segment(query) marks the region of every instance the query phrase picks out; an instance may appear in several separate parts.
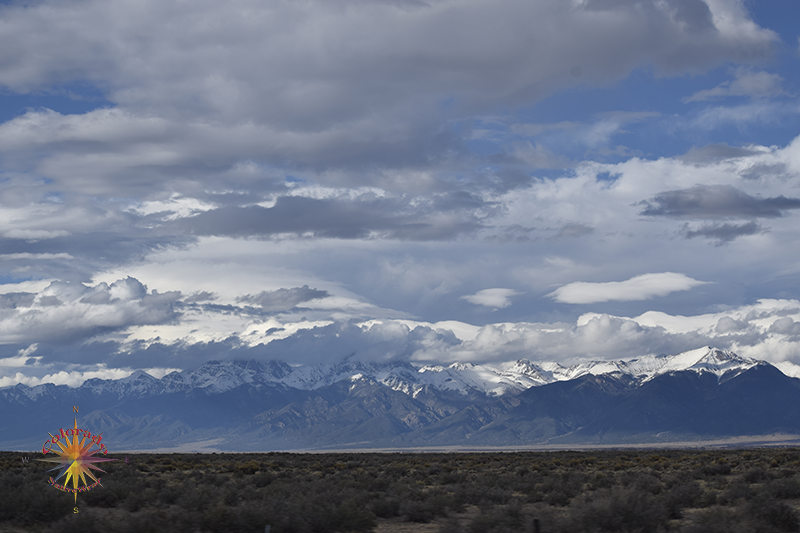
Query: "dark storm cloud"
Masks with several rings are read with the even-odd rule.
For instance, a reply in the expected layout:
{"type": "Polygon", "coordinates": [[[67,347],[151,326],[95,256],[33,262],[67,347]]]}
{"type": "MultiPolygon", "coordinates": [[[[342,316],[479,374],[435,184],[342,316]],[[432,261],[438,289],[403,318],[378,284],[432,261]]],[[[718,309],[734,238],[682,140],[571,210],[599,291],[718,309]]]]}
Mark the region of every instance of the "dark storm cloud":
{"type": "Polygon", "coordinates": [[[308,284],[301,287],[291,288],[287,289],[283,288],[271,291],[263,291],[254,295],[247,295],[236,299],[240,302],[249,303],[260,305],[263,310],[268,312],[285,311],[292,309],[302,303],[317,299],[322,299],[331,296],[328,291],[309,288],[308,284]]]}
{"type": "Polygon", "coordinates": [[[768,230],[754,221],[742,224],[731,224],[727,223],[721,224],[706,224],[694,229],[685,224],[682,232],[683,236],[688,239],[700,237],[716,241],[718,246],[731,242],[739,237],[764,233],[768,230]]]}
{"type": "Polygon", "coordinates": [[[657,194],[653,199],[639,203],[647,207],[639,213],[646,216],[661,216],[673,218],[692,219],[760,218],[776,218],[784,216],[784,210],[800,209],[800,199],[781,196],[769,198],[753,197],[730,185],[700,185],[689,189],[668,191],[657,194]]]}
{"type": "Polygon", "coordinates": [[[374,197],[355,199],[319,199],[296,196],[285,196],[278,198],[273,207],[250,206],[240,207],[225,207],[204,212],[195,216],[179,220],[167,226],[201,235],[222,235],[242,237],[288,234],[324,238],[355,239],[370,237],[375,234],[385,238],[407,240],[431,240],[448,239],[460,234],[477,230],[481,226],[476,216],[470,213],[470,208],[481,205],[473,195],[446,195],[427,199],[417,206],[403,199],[387,199],[374,197]]]}

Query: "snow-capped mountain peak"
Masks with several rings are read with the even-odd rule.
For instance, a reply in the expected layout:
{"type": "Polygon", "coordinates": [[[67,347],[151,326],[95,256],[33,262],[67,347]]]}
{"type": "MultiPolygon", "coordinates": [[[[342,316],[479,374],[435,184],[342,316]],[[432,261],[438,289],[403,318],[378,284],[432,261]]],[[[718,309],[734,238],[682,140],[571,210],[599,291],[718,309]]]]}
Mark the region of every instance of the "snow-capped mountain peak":
{"type": "MultiPolygon", "coordinates": [[[[218,394],[247,384],[255,386],[277,386],[310,391],[329,386],[344,380],[352,382],[371,381],[414,397],[422,391],[428,389],[464,395],[482,394],[488,396],[499,396],[518,393],[530,388],[555,382],[575,379],[585,375],[625,374],[642,383],[662,374],[681,371],[710,372],[719,377],[736,375],[764,362],[711,347],[706,347],[674,355],[650,355],[630,360],[614,360],[586,361],[567,367],[555,362],[534,362],[524,359],[498,364],[453,363],[446,366],[428,366],[416,367],[407,362],[382,363],[356,362],[294,366],[278,361],[209,361],[196,369],[171,373],[158,380],[141,370],[119,380],[89,379],[81,386],[98,394],[112,394],[118,396],[152,394],[172,394],[195,390],[210,394],[218,394]]],[[[30,388],[23,385],[18,393],[32,399],[46,393],[53,384],[30,388]]],[[[787,362],[774,365],[789,377],[800,377],[800,367],[787,362]]]]}
{"type": "Polygon", "coordinates": [[[754,366],[760,362],[754,359],[741,357],[734,353],[709,347],[700,348],[671,357],[661,369],[659,373],[675,371],[692,370],[698,372],[710,372],[720,376],[728,372],[741,372],[754,366]]]}

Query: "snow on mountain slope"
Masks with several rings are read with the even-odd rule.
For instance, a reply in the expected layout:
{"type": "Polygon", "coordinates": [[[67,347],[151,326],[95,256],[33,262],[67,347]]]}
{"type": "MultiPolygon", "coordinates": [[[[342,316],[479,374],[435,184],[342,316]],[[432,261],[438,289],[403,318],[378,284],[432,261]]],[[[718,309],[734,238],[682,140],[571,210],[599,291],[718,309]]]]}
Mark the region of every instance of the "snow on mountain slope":
{"type": "Polygon", "coordinates": [[[501,395],[510,392],[519,392],[533,386],[537,386],[552,381],[542,375],[541,370],[528,360],[519,360],[500,368],[496,368],[486,365],[477,365],[469,363],[453,363],[447,367],[439,366],[425,366],[418,370],[420,383],[442,390],[454,391],[462,393],[467,393],[469,389],[477,390],[489,395],[501,395]]]}
{"type": "Polygon", "coordinates": [[[795,364],[788,361],[784,361],[776,363],[770,363],[777,368],[783,373],[789,377],[800,378],[800,366],[795,364]]]}
{"type": "MultiPolygon", "coordinates": [[[[677,371],[711,372],[719,376],[727,372],[742,372],[757,364],[757,360],[740,357],[731,352],[706,347],[672,356],[648,356],[628,361],[589,361],[568,367],[552,362],[536,363],[523,359],[494,366],[469,363],[456,363],[446,366],[424,366],[418,369],[407,363],[374,363],[352,362],[291,367],[285,366],[282,375],[273,373],[262,377],[261,381],[281,383],[289,387],[307,390],[314,390],[358,375],[362,378],[381,383],[395,390],[414,396],[425,387],[464,394],[474,391],[493,396],[520,392],[534,386],[573,379],[588,374],[598,375],[617,372],[630,375],[644,382],[660,374],[677,371]]],[[[252,373],[245,378],[238,377],[238,370],[222,370],[235,363],[210,362],[188,375],[191,382],[211,390],[224,390],[255,379],[252,373]]]]}
{"type": "MultiPolygon", "coordinates": [[[[761,362],[754,359],[741,357],[732,352],[707,347],[698,349],[689,351],[676,355],[650,355],[628,361],[589,361],[568,367],[564,367],[556,363],[540,363],[541,368],[553,375],[553,381],[571,380],[586,374],[598,375],[616,372],[630,375],[643,381],[647,381],[659,375],[670,372],[681,371],[710,372],[720,377],[727,372],[742,372],[761,362]]],[[[800,376],[800,367],[797,368],[800,376]]]]}
{"type": "MultiPolygon", "coordinates": [[[[480,393],[492,396],[517,393],[532,387],[573,379],[589,374],[623,373],[631,376],[643,383],[661,374],[678,371],[710,372],[718,376],[728,373],[740,373],[761,363],[757,360],[738,356],[734,353],[708,347],[674,355],[650,355],[627,361],[588,361],[567,367],[554,362],[535,363],[525,359],[495,365],[466,363],[454,363],[447,366],[430,366],[416,367],[407,362],[386,363],[346,362],[342,363],[298,366],[294,367],[279,361],[209,361],[193,371],[172,372],[159,380],[142,371],[134,372],[131,376],[118,380],[89,379],[81,387],[98,394],[112,394],[118,396],[179,393],[198,389],[210,394],[220,393],[247,384],[284,386],[304,390],[313,390],[355,378],[379,383],[414,397],[425,388],[462,394],[480,393]]],[[[8,387],[0,390],[5,397],[26,397],[32,401],[49,391],[54,385],[46,384],[30,388],[24,386],[8,387]]],[[[800,377],[800,367],[786,361],[773,365],[790,377],[800,377]]]]}

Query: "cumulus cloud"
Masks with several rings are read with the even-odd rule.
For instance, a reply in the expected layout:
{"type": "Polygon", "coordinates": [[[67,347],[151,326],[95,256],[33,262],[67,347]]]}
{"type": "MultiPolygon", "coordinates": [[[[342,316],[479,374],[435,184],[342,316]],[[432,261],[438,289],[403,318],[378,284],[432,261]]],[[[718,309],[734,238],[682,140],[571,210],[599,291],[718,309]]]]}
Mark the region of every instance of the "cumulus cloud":
{"type": "Polygon", "coordinates": [[[479,327],[457,322],[424,323],[406,320],[341,321],[299,328],[289,323],[285,324],[293,332],[269,341],[252,344],[235,335],[218,341],[202,342],[136,342],[123,344],[113,341],[89,342],[79,346],[32,346],[16,349],[0,360],[0,378],[3,384],[53,382],[77,384],[92,373],[110,377],[129,368],[148,368],[162,376],[167,368],[195,368],[210,359],[231,360],[235,359],[280,360],[302,364],[333,363],[350,360],[382,362],[407,361],[423,364],[451,362],[500,363],[522,358],[534,361],[555,361],[567,365],[586,360],[628,359],[650,354],[675,354],[709,345],[732,350],[742,355],[774,362],[787,361],[800,362],[800,302],[793,300],[762,300],[755,304],[704,315],[683,316],[649,312],[636,318],[587,313],[574,322],[536,323],[524,322],[489,324],[479,327]]]}
{"type": "Polygon", "coordinates": [[[672,334],[659,327],[643,326],[632,320],[608,315],[597,315],[579,324],[551,324],[533,323],[495,324],[482,327],[474,339],[462,343],[445,354],[436,354],[441,360],[456,361],[497,362],[525,358],[535,361],[554,361],[569,364],[584,359],[611,359],[630,358],[647,353],[678,353],[702,345],[706,338],[696,332],[672,334]]]}
{"type": "Polygon", "coordinates": [[[581,316],[575,323],[532,323],[524,322],[493,324],[478,327],[455,323],[419,323],[389,320],[358,324],[353,322],[331,324],[303,330],[265,345],[248,348],[248,354],[263,358],[278,358],[307,363],[340,361],[349,359],[371,361],[406,360],[421,363],[463,362],[494,363],[526,358],[535,361],[555,361],[568,364],[587,359],[626,359],[648,354],[675,354],[708,345],[734,350],[741,354],[771,361],[800,360],[800,301],[765,301],[752,305],[706,315],[682,316],[649,314],[638,317],[623,317],[592,313],[581,316]]]}
{"type": "Polygon", "coordinates": [[[584,282],[576,282],[565,285],[546,295],[561,303],[580,304],[586,304],[611,301],[626,301],[645,300],[666,295],[678,291],[684,291],[708,283],[693,279],[683,274],[664,272],[666,273],[645,274],[620,282],[602,282],[598,283],[584,282]]]}
{"type": "Polygon", "coordinates": [[[792,317],[784,317],[776,320],[770,325],[768,331],[771,333],[776,333],[784,335],[788,335],[796,339],[800,338],[800,322],[795,321],[792,317]]]}
{"type": "Polygon", "coordinates": [[[99,334],[122,330],[135,325],[166,323],[176,319],[177,315],[173,305],[180,295],[176,292],[161,293],[150,291],[136,279],[129,277],[110,284],[100,283],[94,286],[89,286],[76,282],[54,281],[39,293],[0,294],[0,343],[7,344],[31,342],[52,343],[70,343],[90,338],[99,334]]]}
{"type": "Polygon", "coordinates": [[[289,337],[271,342],[261,349],[264,357],[271,358],[283,358],[300,363],[338,362],[351,359],[355,360],[384,362],[400,360],[404,361],[413,360],[424,354],[440,354],[460,342],[451,331],[437,330],[421,325],[412,328],[405,324],[391,321],[373,323],[369,325],[361,325],[351,322],[341,323],[301,330],[289,337]]]}
{"type": "Polygon", "coordinates": [[[473,304],[499,309],[507,307],[511,304],[510,298],[520,293],[512,289],[498,288],[480,290],[472,295],[462,296],[461,298],[473,304]]]}
{"type": "Polygon", "coordinates": [[[696,219],[744,218],[773,218],[785,216],[783,211],[800,208],[800,198],[788,198],[782,195],[770,198],[753,197],[730,185],[699,185],[689,189],[668,191],[658,194],[652,199],[643,203],[646,207],[640,214],[646,216],[664,216],[673,218],[696,219]]]}

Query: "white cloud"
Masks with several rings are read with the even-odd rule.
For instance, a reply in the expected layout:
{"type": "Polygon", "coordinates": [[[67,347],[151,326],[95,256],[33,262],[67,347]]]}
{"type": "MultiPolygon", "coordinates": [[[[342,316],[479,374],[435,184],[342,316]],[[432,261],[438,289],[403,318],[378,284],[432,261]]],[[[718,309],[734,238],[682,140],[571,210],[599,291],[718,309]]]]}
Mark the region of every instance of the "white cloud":
{"type": "Polygon", "coordinates": [[[586,304],[611,301],[634,301],[651,299],[678,291],[683,291],[709,283],[695,280],[683,274],[666,272],[640,275],[621,282],[576,282],[565,285],[546,295],[561,303],[580,304],[586,304]]]}
{"type": "Polygon", "coordinates": [[[718,106],[705,109],[693,120],[689,123],[691,127],[709,130],[728,125],[743,126],[749,124],[767,124],[776,123],[784,119],[788,115],[795,115],[800,114],[800,104],[796,102],[784,102],[757,101],[737,106],[718,106]]]}
{"type": "Polygon", "coordinates": [[[70,231],[62,230],[20,229],[12,229],[2,233],[2,236],[13,239],[37,240],[42,239],[48,239],[67,236],[71,235],[70,231]]]}
{"type": "Polygon", "coordinates": [[[214,208],[214,204],[202,201],[195,198],[183,197],[176,193],[169,198],[164,200],[159,200],[147,201],[131,206],[129,210],[138,214],[145,215],[158,214],[163,215],[161,219],[166,221],[191,216],[200,212],[207,211],[214,208]]]}
{"type": "MultiPolygon", "coordinates": [[[[553,302],[540,296],[574,290],[576,280],[624,279],[638,272],[663,272],[658,282],[634,279],[614,284],[591,284],[592,301],[639,300],[695,286],[701,280],[758,280],[798,273],[791,243],[797,240],[796,220],[789,216],[772,218],[762,232],[709,247],[710,228],[689,241],[673,219],[642,220],[640,203],[667,191],[726,184],[752,197],[792,196],[800,166],[800,138],[787,149],[754,147],[735,160],[690,164],[668,157],[652,160],[632,158],[615,165],[568,160],[555,143],[610,154],[607,144],[629,124],[656,117],[654,110],[559,116],[483,120],[482,130],[469,134],[471,118],[526,108],[565,88],[611,87],[638,67],[664,75],[702,72],[725,62],[754,62],[767,57],[778,36],[754,24],[739,0],[624,1],[494,0],[407,2],[233,0],[224,5],[206,0],[178,4],[153,0],[90,0],[64,3],[45,1],[0,6],[0,84],[9,93],[61,94],[72,86],[93,88],[110,105],[81,114],[35,107],[0,125],[0,243],[7,274],[30,281],[0,286],[0,343],[40,344],[30,356],[46,361],[63,357],[56,351],[92,343],[98,361],[118,347],[134,361],[148,345],[181,352],[176,368],[223,345],[258,351],[260,344],[294,346],[298,361],[326,358],[323,341],[368,358],[503,360],[517,355],[556,358],[634,356],[648,350],[673,351],[714,336],[733,344],[759,328],[739,316],[717,317],[702,335],[600,314],[575,324],[485,324],[493,308],[542,316],[553,302]],[[290,309],[261,305],[275,317],[240,313],[249,296],[307,286],[331,295],[290,309]],[[495,133],[518,136],[495,155],[472,144],[506,141],[495,133]],[[415,316],[453,319],[450,325],[414,323],[415,316]],[[770,166],[782,169],[767,177],[742,176],[770,166]],[[178,297],[205,291],[217,298],[179,301],[178,297]],[[453,323],[481,315],[483,327],[453,323]],[[315,231],[339,225],[341,230],[322,239],[315,231]],[[129,275],[146,282],[152,291],[126,281],[129,275]],[[62,283],[58,279],[92,280],[92,284],[62,283]],[[301,223],[278,225],[293,216],[301,223]]],[[[702,127],[781,119],[793,104],[760,101],[745,107],[707,110],[702,127]]],[[[771,97],[779,93],[782,81],[771,74],[743,70],[717,93],[771,97]]],[[[51,368],[46,374],[75,382],[77,369],[51,368]]],[[[788,340],[794,324],[781,322],[772,334],[788,340]]]]}
{"type": "MultiPolygon", "coordinates": [[[[121,379],[129,376],[135,371],[127,369],[106,368],[101,364],[96,370],[83,371],[77,370],[52,372],[38,376],[30,375],[32,369],[26,367],[25,372],[17,372],[13,375],[0,376],[0,387],[12,386],[21,383],[31,387],[47,383],[52,383],[56,385],[66,385],[72,387],[77,387],[83,384],[88,379],[121,379]]],[[[181,369],[169,368],[150,368],[142,370],[159,379],[169,373],[181,369]]],[[[41,373],[42,369],[36,369],[41,373]]]]}
{"type": "Polygon", "coordinates": [[[793,300],[765,300],[754,304],[707,315],[679,316],[662,313],[649,313],[633,318],[591,313],[582,316],[574,323],[499,323],[476,327],[465,324],[427,323],[405,320],[370,321],[357,327],[335,324],[303,330],[302,335],[283,337],[283,342],[273,348],[268,345],[269,354],[298,357],[305,362],[329,361],[347,357],[370,360],[403,359],[421,363],[466,362],[504,362],[525,358],[535,361],[555,361],[567,364],[589,359],[628,359],[650,354],[675,354],[709,345],[733,350],[742,355],[776,362],[784,360],[800,361],[800,302],[793,300]]]}
{"type": "Polygon", "coordinates": [[[747,96],[751,98],[769,98],[785,94],[782,77],[776,74],[772,74],[762,71],[755,72],[745,67],[739,67],[733,71],[735,77],[734,81],[726,81],[714,88],[700,91],[689,97],[683,99],[684,102],[701,101],[730,96],[747,96]]]}
{"type": "MultiPolygon", "coordinates": [[[[569,365],[588,359],[611,360],[658,354],[675,354],[709,345],[732,350],[742,355],[774,362],[787,361],[800,362],[800,300],[762,300],[755,304],[702,315],[682,316],[651,312],[633,318],[587,313],[573,323],[545,323],[511,322],[478,326],[457,322],[426,323],[405,319],[382,319],[363,322],[289,322],[271,319],[234,339],[217,343],[213,348],[214,358],[243,358],[283,359],[291,363],[328,363],[348,359],[371,361],[401,360],[428,364],[451,362],[501,363],[523,358],[535,361],[554,361],[569,365]]],[[[77,385],[90,377],[120,377],[130,372],[124,364],[118,369],[87,365],[79,369],[57,368],[35,353],[37,347],[32,347],[15,356],[0,360],[0,384],[9,385],[20,382],[33,385],[48,382],[77,385]],[[27,354],[35,357],[37,363],[27,364],[27,354]]],[[[149,343],[122,345],[114,357],[117,362],[140,361],[147,367],[159,367],[148,372],[159,377],[168,370],[202,362],[210,347],[203,341],[165,343],[162,338],[149,343]],[[162,343],[154,355],[140,351],[155,342],[162,343]]]]}
{"type": "Polygon", "coordinates": [[[490,307],[498,309],[508,307],[511,303],[510,298],[521,293],[511,289],[499,288],[492,288],[479,291],[472,295],[462,296],[461,298],[473,304],[490,307]]]}
{"type": "Polygon", "coordinates": [[[75,282],[53,282],[37,293],[8,293],[0,296],[0,344],[32,343],[39,342],[56,343],[68,343],[90,338],[100,333],[122,330],[131,326],[169,322],[177,317],[173,304],[179,296],[178,292],[164,293],[150,292],[137,280],[129,277],[118,280],[111,284],[101,283],[91,287],[75,282]]]}

